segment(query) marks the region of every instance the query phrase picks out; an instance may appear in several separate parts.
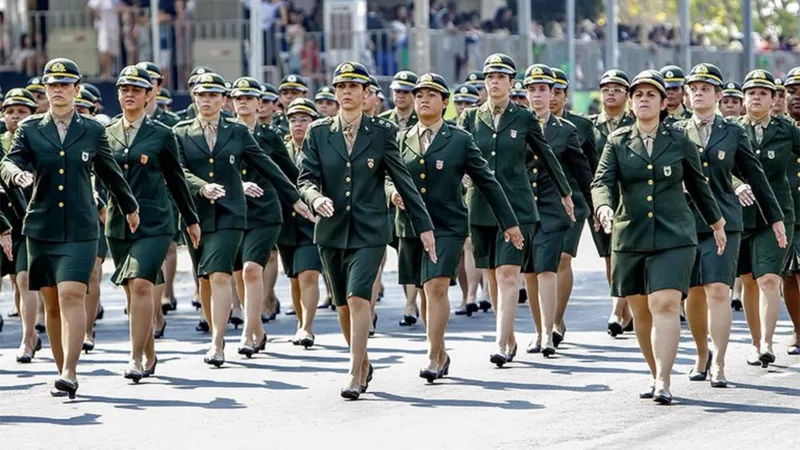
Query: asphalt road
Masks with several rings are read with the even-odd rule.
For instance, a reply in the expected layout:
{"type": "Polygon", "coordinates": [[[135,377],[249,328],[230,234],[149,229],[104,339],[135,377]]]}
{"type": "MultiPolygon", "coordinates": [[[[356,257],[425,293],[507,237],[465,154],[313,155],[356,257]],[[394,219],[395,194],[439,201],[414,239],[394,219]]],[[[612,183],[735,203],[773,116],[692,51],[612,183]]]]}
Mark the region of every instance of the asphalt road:
{"type": "MultiPolygon", "coordinates": [[[[158,375],[135,386],[122,378],[129,350],[123,291],[104,281],[102,295],[107,317],[97,324],[97,350],[80,358],[79,371],[80,388],[76,401],[50,398],[49,391],[56,374],[47,342],[32,365],[15,364],[20,328],[18,320],[9,318],[0,336],[0,447],[5,449],[74,448],[224,448],[265,447],[271,449],[342,448],[391,449],[670,448],[797,448],[800,412],[800,358],[790,357],[784,351],[792,326],[783,310],[776,337],[778,362],[768,370],[745,365],[749,337],[742,312],[734,313],[732,340],[727,359],[728,390],[711,389],[707,382],[689,382],[686,375],[692,366],[695,354],[685,327],[673,377],[674,405],[663,408],[636,395],[648,384],[648,373],[632,333],[612,340],[604,331],[610,305],[601,263],[586,236],[577,262],[576,286],[567,316],[568,332],[556,358],[522,354],[504,369],[497,369],[487,360],[494,347],[494,315],[481,313],[472,318],[452,316],[446,341],[452,360],[450,377],[430,386],[416,374],[426,363],[426,344],[423,326],[404,328],[398,325],[404,299],[395,278],[393,253],[385,276],[386,298],[379,305],[378,335],[368,343],[376,374],[368,392],[357,402],[345,402],[338,396],[348,369],[348,354],[333,311],[320,312],[316,322],[317,347],[306,351],[287,342],[295,329],[295,318],[284,315],[266,327],[270,337],[267,352],[247,361],[235,353],[239,333],[229,327],[227,361],[221,370],[207,367],[202,360],[209,338],[193,330],[199,315],[188,305],[193,287],[189,273],[181,273],[177,285],[180,309],[167,317],[166,338],[158,343],[158,375]]],[[[516,324],[521,349],[531,338],[533,329],[527,305],[519,307],[516,324]]],[[[290,303],[287,279],[281,277],[276,291],[286,307],[290,303]]],[[[7,283],[0,296],[0,310],[5,314],[12,307],[7,283]]],[[[460,302],[460,289],[450,290],[453,308],[460,302]]],[[[189,269],[185,254],[181,255],[181,270],[189,269]]]]}

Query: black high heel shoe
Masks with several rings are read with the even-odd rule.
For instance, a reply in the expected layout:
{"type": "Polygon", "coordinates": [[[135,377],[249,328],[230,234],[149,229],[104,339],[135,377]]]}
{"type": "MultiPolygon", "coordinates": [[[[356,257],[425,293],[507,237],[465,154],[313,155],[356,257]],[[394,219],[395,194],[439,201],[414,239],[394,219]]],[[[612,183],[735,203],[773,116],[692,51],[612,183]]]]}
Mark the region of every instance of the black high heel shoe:
{"type": "Polygon", "coordinates": [[[653,398],[654,402],[655,402],[661,405],[670,405],[673,399],[671,394],[667,391],[662,389],[655,393],[653,398]]]}
{"type": "Polygon", "coordinates": [[[4,320],[0,314],[0,331],[1,333],[4,325],[4,320]]]}
{"type": "Polygon", "coordinates": [[[507,359],[505,355],[499,353],[495,353],[495,354],[490,355],[490,363],[495,364],[498,368],[502,368],[507,362],[507,359]]]}
{"type": "Polygon", "coordinates": [[[374,369],[371,363],[370,362],[366,384],[361,386],[360,387],[360,393],[366,393],[368,389],[369,385],[373,378],[374,369]]]}
{"type": "Polygon", "coordinates": [[[512,362],[516,355],[517,355],[518,345],[516,342],[515,345],[512,350],[506,357],[506,359],[508,363],[512,362]]]}
{"type": "Polygon", "coordinates": [[[544,357],[548,358],[556,354],[556,350],[554,347],[550,346],[545,346],[545,348],[541,351],[544,357]]]}
{"type": "Polygon", "coordinates": [[[419,373],[419,377],[425,379],[429,384],[433,384],[436,379],[440,377],[438,377],[439,372],[437,371],[432,370],[425,368],[427,369],[421,369],[419,373]]]}
{"type": "Polygon", "coordinates": [[[262,325],[263,324],[268,323],[270,320],[270,315],[265,313],[261,313],[260,317],[262,325]]]}
{"type": "Polygon", "coordinates": [[[522,304],[526,303],[528,299],[527,290],[524,288],[519,288],[518,304],[522,304]]]}
{"type": "Polygon", "coordinates": [[[224,353],[221,355],[205,356],[204,358],[204,362],[209,365],[215,366],[217,368],[221,367],[224,363],[225,361],[224,357],[224,353]]]}
{"type": "Polygon", "coordinates": [[[255,353],[257,353],[261,351],[265,351],[266,346],[267,342],[267,335],[265,332],[261,340],[254,348],[255,353]]]}
{"type": "Polygon", "coordinates": [[[369,337],[373,337],[375,335],[377,328],[378,315],[376,311],[373,317],[372,324],[372,328],[369,332],[369,337]]]}
{"type": "Polygon", "coordinates": [[[167,325],[167,324],[166,320],[165,320],[160,330],[156,330],[154,333],[154,339],[161,339],[164,337],[165,329],[167,325]]]}
{"type": "Polygon", "coordinates": [[[358,400],[360,396],[360,391],[356,389],[350,388],[346,388],[348,389],[341,389],[340,394],[342,398],[350,400],[358,400]]]}
{"type": "Polygon", "coordinates": [[[768,352],[762,352],[760,356],[759,355],[759,360],[761,363],[761,367],[764,368],[768,368],[769,364],[773,364],[776,360],[775,356],[772,352],[766,351],[768,352]]]}
{"type": "Polygon", "coordinates": [[[13,310],[9,312],[7,316],[10,318],[15,318],[20,316],[20,315],[19,311],[15,310],[13,310]]]}
{"type": "Polygon", "coordinates": [[[416,324],[417,323],[417,319],[419,316],[419,312],[417,309],[416,316],[412,315],[405,314],[401,320],[399,321],[399,325],[402,326],[412,326],[416,324]]]}
{"type": "Polygon", "coordinates": [[[208,333],[210,329],[209,327],[209,323],[204,319],[200,319],[197,326],[196,325],[195,329],[197,332],[208,333]]]}
{"type": "Polygon", "coordinates": [[[254,347],[247,345],[242,345],[244,346],[240,346],[237,350],[238,354],[241,355],[246,356],[248,359],[253,357],[251,356],[256,353],[254,347]]]}
{"type": "Polygon", "coordinates": [[[33,355],[27,353],[23,353],[16,356],[16,362],[20,364],[28,364],[32,362],[33,355]]]}
{"type": "Polygon", "coordinates": [[[634,321],[632,317],[626,326],[623,331],[626,332],[633,332],[634,330],[634,321]]]}
{"type": "Polygon", "coordinates": [[[611,336],[611,337],[615,337],[623,333],[623,329],[622,327],[619,323],[615,322],[609,322],[607,325],[607,334],[611,336]]]}
{"type": "Polygon", "coordinates": [[[654,397],[655,389],[655,385],[651,385],[646,390],[639,393],[639,398],[642,399],[653,399],[654,397]]]}
{"type": "Polygon", "coordinates": [[[541,351],[541,344],[534,341],[533,341],[531,342],[530,342],[526,350],[527,353],[532,354],[540,353],[541,351]]]}
{"type": "Polygon", "coordinates": [[[704,381],[707,379],[708,375],[712,362],[713,354],[710,350],[708,353],[708,359],[704,371],[695,372],[693,368],[691,370],[689,374],[689,381],[704,381]]]}
{"type": "Polygon", "coordinates": [[[42,340],[40,336],[37,336],[37,342],[33,350],[32,357],[35,357],[36,352],[40,351],[42,348],[42,340]]]}
{"type": "Polygon", "coordinates": [[[299,345],[305,347],[303,348],[308,349],[314,346],[315,341],[315,337],[313,334],[309,337],[305,337],[299,340],[299,345]]]}
{"type": "Polygon", "coordinates": [[[741,300],[737,298],[733,298],[731,302],[731,306],[734,311],[741,311],[743,308],[743,304],[741,300]]]}
{"type": "Polygon", "coordinates": [[[39,333],[45,333],[46,331],[46,327],[43,323],[39,323],[37,322],[35,326],[35,330],[39,333]]]}
{"type": "Polygon", "coordinates": [[[91,351],[93,351],[95,347],[94,343],[90,341],[84,341],[82,345],[82,350],[87,354],[91,351]]]}
{"type": "Polygon", "coordinates": [[[200,310],[202,307],[202,305],[198,298],[194,298],[191,303],[191,304],[196,310],[200,310]]]}
{"type": "Polygon", "coordinates": [[[490,301],[486,300],[481,300],[478,305],[479,309],[486,313],[491,309],[492,309],[492,305],[490,301]]]}
{"type": "Polygon", "coordinates": [[[447,355],[446,361],[442,368],[438,371],[437,378],[441,379],[442,378],[449,375],[449,371],[451,360],[449,355],[447,355]]]}
{"type": "Polygon", "coordinates": [[[78,389],[79,385],[77,381],[73,381],[62,378],[58,378],[54,384],[55,389],[66,394],[70,399],[75,399],[76,393],[78,389]]]}
{"type": "Polygon", "coordinates": [[[136,369],[126,369],[123,376],[127,379],[131,380],[134,384],[138,384],[144,376],[144,372],[136,369]]]}
{"type": "Polygon", "coordinates": [[[96,314],[95,321],[98,321],[103,319],[104,317],[104,309],[102,305],[103,304],[101,304],[96,314]]]}
{"type": "Polygon", "coordinates": [[[155,375],[155,374],[158,361],[157,355],[154,360],[153,365],[150,369],[145,368],[143,375],[144,379],[152,376],[155,375]]]}
{"type": "Polygon", "coordinates": [[[559,347],[560,343],[562,343],[564,339],[566,328],[562,331],[564,332],[557,331],[553,331],[552,336],[553,344],[555,348],[559,347]]]}
{"type": "Polygon", "coordinates": [[[229,315],[229,321],[227,321],[233,325],[234,325],[235,329],[238,330],[238,327],[244,324],[244,319],[241,317],[237,316],[233,316],[233,310],[229,315]]]}
{"type": "Polygon", "coordinates": [[[167,315],[169,312],[174,310],[174,309],[170,303],[162,303],[161,306],[162,313],[163,315],[167,315]]]}

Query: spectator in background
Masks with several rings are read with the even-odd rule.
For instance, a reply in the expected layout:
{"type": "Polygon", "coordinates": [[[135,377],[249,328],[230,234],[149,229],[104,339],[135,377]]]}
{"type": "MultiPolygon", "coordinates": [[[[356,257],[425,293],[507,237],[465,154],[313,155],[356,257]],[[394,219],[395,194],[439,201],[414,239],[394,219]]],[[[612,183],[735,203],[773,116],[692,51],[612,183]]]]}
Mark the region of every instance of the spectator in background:
{"type": "Polygon", "coordinates": [[[35,76],[38,71],[37,68],[36,52],[29,35],[24,33],[20,38],[20,46],[12,50],[11,59],[17,71],[22,72],[27,76],[35,76]]]}
{"type": "Polygon", "coordinates": [[[98,50],[100,54],[100,68],[102,77],[112,78],[114,73],[114,62],[120,53],[120,34],[119,16],[122,5],[120,0],[88,0],[88,7],[94,19],[94,26],[98,34],[98,50]]]}
{"type": "Polygon", "coordinates": [[[138,15],[138,19],[132,33],[132,36],[136,45],[136,55],[128,55],[128,62],[143,61],[154,61],[153,55],[152,34],[150,19],[149,14],[143,10],[139,10],[138,15]]]}
{"type": "Polygon", "coordinates": [[[400,4],[394,8],[393,19],[390,23],[390,26],[392,30],[394,42],[399,46],[406,46],[408,35],[408,30],[410,25],[410,21],[408,17],[408,10],[405,5],[400,4]]]}
{"type": "Polygon", "coordinates": [[[302,17],[300,12],[296,9],[291,9],[288,13],[288,23],[286,26],[284,34],[288,48],[288,73],[302,73],[302,62],[301,58],[304,44],[304,39],[306,31],[302,23],[302,17]]]}

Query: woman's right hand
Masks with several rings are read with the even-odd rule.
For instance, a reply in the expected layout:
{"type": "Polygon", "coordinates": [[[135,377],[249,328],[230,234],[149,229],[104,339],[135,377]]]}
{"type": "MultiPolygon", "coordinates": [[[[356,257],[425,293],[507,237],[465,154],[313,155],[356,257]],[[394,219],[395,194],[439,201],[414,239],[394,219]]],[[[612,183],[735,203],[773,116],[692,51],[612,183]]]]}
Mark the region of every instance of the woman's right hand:
{"type": "Polygon", "coordinates": [[[598,208],[596,215],[598,220],[602,226],[605,233],[610,235],[612,231],[614,216],[614,211],[610,206],[604,205],[598,208]]]}
{"type": "Polygon", "coordinates": [[[33,175],[29,172],[25,171],[21,171],[16,174],[12,177],[12,182],[16,185],[22,188],[27,188],[33,183],[34,179],[33,175]]]}
{"type": "Polygon", "coordinates": [[[206,198],[211,200],[215,200],[223,197],[227,194],[223,186],[215,183],[208,183],[200,189],[200,195],[206,198]]]}
{"type": "Polygon", "coordinates": [[[755,202],[755,198],[751,186],[748,184],[741,184],[735,191],[735,193],[739,199],[741,205],[745,207],[752,206],[755,202]]]}

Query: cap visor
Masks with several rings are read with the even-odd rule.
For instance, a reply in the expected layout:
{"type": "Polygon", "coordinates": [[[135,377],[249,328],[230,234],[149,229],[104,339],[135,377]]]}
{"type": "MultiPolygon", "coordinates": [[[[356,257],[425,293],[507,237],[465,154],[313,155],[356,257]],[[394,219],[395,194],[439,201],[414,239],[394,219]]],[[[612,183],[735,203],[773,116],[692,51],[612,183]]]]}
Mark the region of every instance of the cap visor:
{"type": "Polygon", "coordinates": [[[512,75],[512,76],[516,74],[516,71],[508,67],[494,66],[488,66],[484,68],[483,72],[484,74],[495,73],[502,73],[512,75]]]}
{"type": "Polygon", "coordinates": [[[777,90],[775,84],[770,82],[766,80],[750,80],[743,85],[742,90],[743,92],[751,88],[756,88],[756,87],[768,89],[773,91],[777,90]]]}
{"type": "Polygon", "coordinates": [[[711,77],[703,75],[690,75],[686,81],[687,84],[697,82],[702,82],[713,85],[718,87],[722,86],[721,80],[720,80],[715,77],[711,77]]]}
{"type": "Polygon", "coordinates": [[[369,80],[366,78],[347,76],[339,76],[334,79],[332,85],[334,86],[338,84],[351,82],[365,85],[369,84],[369,80]]]}
{"type": "Polygon", "coordinates": [[[665,86],[667,89],[676,88],[680,88],[684,86],[685,82],[681,81],[671,81],[669,82],[665,82],[665,86]]]}
{"type": "Polygon", "coordinates": [[[45,85],[52,84],[61,83],[76,84],[79,82],[79,78],[70,76],[62,76],[55,75],[49,76],[44,78],[43,82],[45,85]]]}
{"type": "Polygon", "coordinates": [[[124,86],[134,86],[139,87],[145,89],[153,89],[153,85],[145,81],[126,79],[122,79],[117,82],[117,87],[124,86]]]}
{"type": "Polygon", "coordinates": [[[461,95],[456,95],[452,98],[454,102],[462,102],[466,103],[475,104],[480,100],[476,97],[461,95]]]}
{"type": "Polygon", "coordinates": [[[390,84],[390,89],[393,90],[406,92],[410,92],[414,89],[414,85],[410,84],[403,84],[405,83],[395,81],[390,84]]]}

